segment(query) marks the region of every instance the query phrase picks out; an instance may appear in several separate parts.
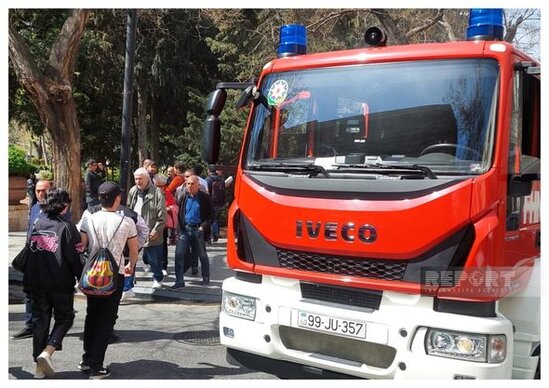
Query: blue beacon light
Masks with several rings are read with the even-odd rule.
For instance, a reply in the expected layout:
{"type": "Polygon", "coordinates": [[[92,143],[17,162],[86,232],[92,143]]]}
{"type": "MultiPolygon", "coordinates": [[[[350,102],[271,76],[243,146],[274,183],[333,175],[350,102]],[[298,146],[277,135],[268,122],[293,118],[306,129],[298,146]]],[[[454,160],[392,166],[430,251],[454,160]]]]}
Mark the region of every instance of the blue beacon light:
{"type": "Polygon", "coordinates": [[[307,50],[307,41],[306,28],[304,25],[296,24],[289,24],[281,27],[279,37],[280,35],[279,45],[277,51],[278,57],[287,57],[297,55],[305,54],[307,50]]]}
{"type": "Polygon", "coordinates": [[[467,40],[503,40],[504,29],[503,22],[503,9],[470,9],[469,18],[469,23],[466,34],[467,40]]]}

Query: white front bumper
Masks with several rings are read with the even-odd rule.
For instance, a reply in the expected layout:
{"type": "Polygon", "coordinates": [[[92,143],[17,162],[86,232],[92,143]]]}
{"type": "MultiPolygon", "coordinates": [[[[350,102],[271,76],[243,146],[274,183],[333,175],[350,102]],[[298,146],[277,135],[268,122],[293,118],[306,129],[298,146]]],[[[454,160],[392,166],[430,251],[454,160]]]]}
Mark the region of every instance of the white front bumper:
{"type": "MultiPolygon", "coordinates": [[[[500,316],[496,318],[486,318],[437,312],[433,311],[433,298],[384,291],[379,310],[373,311],[340,305],[302,300],[298,280],[264,276],[261,285],[230,278],[223,282],[223,291],[257,298],[257,310],[255,320],[248,320],[227,315],[222,309],[220,316],[220,342],[230,348],[265,357],[282,360],[370,379],[444,379],[467,378],[486,379],[490,378],[505,379],[511,378],[512,360],[512,325],[508,320],[500,316]],[[304,311],[344,319],[366,322],[366,338],[357,343],[357,349],[396,349],[396,354],[388,366],[378,367],[331,357],[331,355],[286,348],[280,335],[280,328],[294,327],[290,330],[295,334],[302,330],[305,338],[310,331],[297,327],[297,311],[304,311]],[[507,357],[503,363],[490,363],[466,361],[427,355],[424,347],[426,328],[436,328],[464,332],[486,334],[505,334],[507,338],[507,357]],[[234,334],[233,339],[223,334],[227,328],[232,329],[234,334]]],[[[330,334],[330,343],[333,344],[340,340],[344,347],[350,343],[344,337],[330,334]]]]}

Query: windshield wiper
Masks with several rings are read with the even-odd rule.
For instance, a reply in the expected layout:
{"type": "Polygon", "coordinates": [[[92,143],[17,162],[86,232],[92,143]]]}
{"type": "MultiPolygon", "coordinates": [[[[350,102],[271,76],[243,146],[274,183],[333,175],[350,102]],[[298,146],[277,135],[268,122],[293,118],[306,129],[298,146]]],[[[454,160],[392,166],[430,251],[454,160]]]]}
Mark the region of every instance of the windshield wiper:
{"type": "Polygon", "coordinates": [[[319,173],[323,175],[327,178],[331,177],[329,173],[322,166],[310,163],[288,162],[254,162],[249,165],[249,169],[264,170],[271,170],[289,172],[307,172],[316,173],[315,176],[319,173]]]}
{"type": "Polygon", "coordinates": [[[379,173],[383,174],[389,172],[399,172],[397,171],[405,172],[412,171],[421,172],[425,176],[430,179],[438,179],[431,169],[425,166],[416,164],[406,165],[394,165],[386,164],[377,163],[373,164],[337,164],[338,171],[361,170],[370,170],[379,173]]]}

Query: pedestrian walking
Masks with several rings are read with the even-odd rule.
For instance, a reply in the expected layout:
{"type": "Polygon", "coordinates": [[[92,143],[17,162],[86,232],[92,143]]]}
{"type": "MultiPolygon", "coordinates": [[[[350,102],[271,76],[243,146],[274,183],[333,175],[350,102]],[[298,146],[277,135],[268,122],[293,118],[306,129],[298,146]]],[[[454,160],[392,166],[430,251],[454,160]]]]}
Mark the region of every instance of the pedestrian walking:
{"type": "MultiPolygon", "coordinates": [[[[30,207],[29,214],[29,222],[27,228],[27,238],[30,238],[33,229],[32,227],[35,222],[42,213],[41,204],[45,202],[46,198],[47,192],[51,187],[50,182],[46,180],[38,180],[35,186],[35,195],[37,202],[30,207]]],[[[31,300],[28,295],[25,295],[25,324],[24,328],[17,332],[12,337],[12,339],[23,339],[33,337],[32,308],[31,300]]]]}
{"type": "Polygon", "coordinates": [[[166,223],[163,232],[162,250],[163,250],[161,262],[163,276],[168,276],[168,240],[170,231],[173,231],[176,227],[178,209],[173,194],[166,190],[167,177],[161,174],[156,174],[152,181],[156,187],[160,188],[165,197],[166,209],[166,223]]]}
{"type": "Polygon", "coordinates": [[[213,206],[213,214],[211,228],[211,237],[208,241],[213,243],[218,241],[220,233],[220,227],[219,222],[220,214],[225,205],[226,197],[226,186],[225,181],[220,170],[216,170],[215,166],[209,166],[209,175],[206,179],[208,186],[208,190],[213,206]]]}
{"type": "Polygon", "coordinates": [[[102,247],[106,247],[112,254],[118,265],[117,287],[115,292],[108,296],[95,296],[87,295],[87,307],[84,330],[84,339],[82,359],[78,366],[81,371],[90,373],[90,379],[102,379],[110,376],[110,370],[104,366],[104,358],[117,316],[120,300],[124,286],[124,276],[133,273],[138,257],[138,247],[136,227],[134,221],[129,218],[118,213],[118,209],[121,202],[121,189],[117,184],[108,181],[100,185],[98,195],[102,209],[86,217],[81,223],[80,232],[83,246],[88,248],[90,258],[102,247]],[[129,262],[124,266],[123,250],[127,243],[129,251],[129,262]]]}
{"type": "Polygon", "coordinates": [[[153,275],[153,289],[161,288],[164,276],[162,272],[162,251],[163,232],[166,221],[166,205],[165,198],[161,190],[154,185],[149,176],[147,169],[143,168],[138,168],[134,173],[134,177],[135,185],[129,190],[128,197],[128,207],[142,216],[150,230],[148,239],[143,250],[143,260],[144,264],[149,265],[153,275]]]}
{"type": "Polygon", "coordinates": [[[36,364],[35,378],[52,377],[55,373],[52,361],[53,352],[62,349],[62,342],[66,334],[73,324],[74,318],[74,288],[76,280],[80,278],[82,267],[81,257],[82,247],[79,234],[74,224],[63,219],[62,215],[66,213],[71,200],[67,192],[61,188],[48,191],[44,201],[40,205],[43,215],[33,223],[29,242],[30,250],[23,278],[24,290],[31,299],[33,344],[33,358],[36,364]],[[54,325],[50,332],[52,314],[54,319],[54,325]]]}
{"type": "Polygon", "coordinates": [[[98,198],[98,188],[102,181],[100,175],[97,174],[97,170],[98,166],[96,161],[93,159],[89,159],[86,164],[87,169],[84,176],[86,195],[86,206],[93,206],[99,203],[98,198]]]}
{"type": "Polygon", "coordinates": [[[179,217],[180,235],[176,244],[175,261],[175,267],[176,279],[175,283],[171,288],[176,289],[184,287],[184,274],[191,266],[187,254],[190,248],[197,254],[200,261],[203,281],[202,285],[208,285],[210,280],[209,259],[206,250],[204,237],[204,233],[208,230],[211,217],[212,217],[212,205],[208,194],[199,190],[199,178],[195,175],[190,175],[185,182],[186,192],[182,195],[178,204],[179,208],[179,217]]]}

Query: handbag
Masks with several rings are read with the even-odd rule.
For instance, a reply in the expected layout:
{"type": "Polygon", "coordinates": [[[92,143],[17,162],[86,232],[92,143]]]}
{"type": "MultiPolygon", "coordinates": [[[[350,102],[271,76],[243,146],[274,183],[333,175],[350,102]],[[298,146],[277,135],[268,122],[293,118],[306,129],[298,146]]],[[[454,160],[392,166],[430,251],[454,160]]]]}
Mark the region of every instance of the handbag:
{"type": "Polygon", "coordinates": [[[25,245],[19,253],[15,257],[12,261],[11,265],[16,271],[24,273],[25,267],[29,256],[31,252],[30,247],[30,239],[34,230],[34,226],[38,218],[34,222],[32,228],[28,234],[27,241],[26,239],[25,245]]]}
{"type": "MultiPolygon", "coordinates": [[[[112,241],[123,221],[123,217],[108,243],[103,247],[100,246],[94,255],[90,256],[85,263],[78,287],[84,294],[90,296],[107,297],[113,294],[117,288],[119,267],[108,247],[112,241]]],[[[100,243],[91,218],[90,216],[90,222],[97,241],[100,243]]]]}
{"type": "Polygon", "coordinates": [[[28,242],[26,242],[25,245],[20,252],[16,255],[11,264],[12,266],[16,271],[24,273],[24,272],[28,257],[30,253],[30,247],[28,242]]]}

